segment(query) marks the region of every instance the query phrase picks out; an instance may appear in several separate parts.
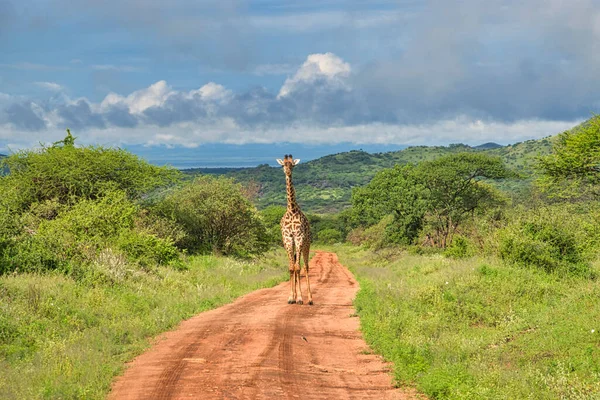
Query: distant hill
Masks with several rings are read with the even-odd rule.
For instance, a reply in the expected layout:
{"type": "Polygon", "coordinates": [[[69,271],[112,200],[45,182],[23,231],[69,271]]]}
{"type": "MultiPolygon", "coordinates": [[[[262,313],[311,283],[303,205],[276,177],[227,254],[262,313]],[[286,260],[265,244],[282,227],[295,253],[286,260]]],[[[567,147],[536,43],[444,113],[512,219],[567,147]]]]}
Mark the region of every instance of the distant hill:
{"type": "MultiPolygon", "coordinates": [[[[329,155],[300,164],[294,171],[294,181],[299,202],[304,210],[313,213],[323,213],[338,212],[349,206],[352,188],[367,184],[377,172],[384,168],[389,168],[397,164],[418,163],[422,161],[434,159],[444,155],[462,152],[480,152],[501,157],[509,167],[519,173],[523,179],[507,180],[493,183],[514,198],[522,197],[534,177],[534,165],[537,157],[550,154],[553,143],[556,139],[556,135],[534,140],[529,140],[504,146],[492,142],[473,147],[462,144],[452,144],[448,146],[415,146],[396,151],[377,153],[370,153],[358,150],[329,155]]],[[[207,169],[184,170],[189,174],[205,173],[230,176],[243,183],[253,181],[259,184],[260,188],[257,205],[260,209],[270,205],[285,205],[285,181],[281,168],[264,164],[253,168],[207,169]]],[[[576,131],[589,122],[585,121],[571,130],[576,131]]]]}
{"type": "Polygon", "coordinates": [[[472,148],[479,150],[485,150],[499,148],[504,146],[501,145],[493,142],[489,142],[481,145],[475,146],[472,148]]]}
{"type": "MultiPolygon", "coordinates": [[[[299,202],[304,210],[314,213],[326,213],[339,211],[349,206],[352,188],[367,184],[379,170],[399,164],[417,163],[426,160],[431,160],[447,154],[463,152],[481,152],[499,156],[512,168],[527,177],[532,175],[535,157],[550,153],[553,139],[549,138],[521,142],[506,146],[489,143],[476,147],[472,147],[462,144],[453,144],[449,146],[416,146],[397,151],[381,153],[369,153],[358,150],[329,155],[301,164],[294,170],[294,181],[299,202]]],[[[259,184],[260,188],[257,206],[263,208],[270,205],[285,205],[285,181],[281,168],[263,164],[253,168],[232,168],[192,169],[183,171],[192,175],[200,173],[230,176],[241,182],[253,181],[259,184]]],[[[504,182],[499,185],[503,190],[516,191],[527,185],[527,181],[515,181],[504,182]]]]}

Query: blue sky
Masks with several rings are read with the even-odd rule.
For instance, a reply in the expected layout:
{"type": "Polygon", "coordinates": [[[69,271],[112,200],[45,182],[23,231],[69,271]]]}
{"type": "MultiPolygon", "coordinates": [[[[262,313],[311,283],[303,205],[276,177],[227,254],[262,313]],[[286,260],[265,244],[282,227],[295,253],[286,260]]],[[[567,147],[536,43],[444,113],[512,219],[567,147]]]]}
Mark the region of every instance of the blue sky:
{"type": "Polygon", "coordinates": [[[197,148],[211,142],[232,145],[283,143],[325,146],[342,143],[388,145],[511,142],[550,135],[566,129],[600,111],[600,0],[458,1],[327,1],[274,1],[108,0],[102,1],[34,0],[0,0],[0,153],[62,138],[68,126],[83,143],[160,148],[197,148]]]}

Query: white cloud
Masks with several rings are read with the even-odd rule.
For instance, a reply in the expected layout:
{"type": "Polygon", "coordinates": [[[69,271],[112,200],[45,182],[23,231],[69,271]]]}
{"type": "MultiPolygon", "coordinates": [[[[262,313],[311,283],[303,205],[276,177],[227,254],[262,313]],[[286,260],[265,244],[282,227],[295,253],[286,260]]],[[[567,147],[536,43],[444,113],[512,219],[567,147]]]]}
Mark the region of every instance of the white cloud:
{"type": "Polygon", "coordinates": [[[188,93],[188,98],[192,97],[195,95],[200,95],[202,99],[209,101],[225,101],[230,98],[232,92],[228,90],[223,86],[219,84],[213,82],[209,82],[197,90],[193,90],[188,93]]]}
{"type": "Polygon", "coordinates": [[[164,80],[161,80],[151,85],[147,88],[136,91],[125,97],[119,95],[114,93],[109,93],[102,102],[100,106],[101,109],[106,109],[112,105],[125,104],[132,114],[139,114],[150,107],[162,105],[168,97],[174,93],[164,80]]]}
{"type": "MultiPolygon", "coordinates": [[[[427,114],[430,109],[419,103],[423,99],[418,92],[394,90],[394,97],[381,97],[382,90],[369,92],[362,86],[351,66],[333,53],[310,54],[304,63],[281,86],[278,96],[264,88],[236,93],[215,82],[209,82],[198,88],[188,91],[174,90],[164,79],[126,95],[110,93],[98,104],[83,98],[73,100],[55,95],[48,101],[32,101],[0,93],[0,144],[19,140],[25,145],[33,145],[40,140],[49,141],[61,139],[66,126],[76,129],[82,143],[166,145],[191,147],[213,142],[238,144],[255,143],[294,142],[327,144],[340,142],[390,144],[447,144],[457,142],[478,144],[489,141],[507,143],[554,134],[576,125],[581,118],[563,118],[556,122],[548,118],[516,117],[504,122],[477,109],[457,106],[451,112],[427,114]],[[360,102],[366,98],[371,102],[360,102]]],[[[382,72],[381,81],[389,87],[390,83],[382,72]]],[[[38,82],[50,88],[57,84],[50,82],[38,82]]],[[[492,101],[496,99],[484,98],[480,101],[492,101]]]]}
{"type": "Polygon", "coordinates": [[[36,85],[42,88],[52,91],[59,91],[63,90],[63,87],[61,85],[54,82],[35,82],[36,85]]]}
{"type": "Polygon", "coordinates": [[[300,84],[310,84],[319,79],[325,79],[330,84],[340,87],[346,86],[344,81],[350,74],[351,70],[351,66],[333,53],[326,53],[324,54],[311,54],[293,77],[287,79],[281,88],[278,95],[279,98],[287,96],[295,90],[300,84]]]}

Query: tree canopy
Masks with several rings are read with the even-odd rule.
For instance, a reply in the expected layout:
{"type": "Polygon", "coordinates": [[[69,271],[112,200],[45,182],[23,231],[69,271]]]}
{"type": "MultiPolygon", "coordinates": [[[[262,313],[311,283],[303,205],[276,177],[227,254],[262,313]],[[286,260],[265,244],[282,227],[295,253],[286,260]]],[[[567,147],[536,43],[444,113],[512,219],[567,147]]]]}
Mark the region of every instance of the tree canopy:
{"type": "Polygon", "coordinates": [[[500,202],[501,197],[496,189],[481,180],[488,179],[500,179],[515,175],[504,164],[500,158],[471,152],[448,155],[432,161],[424,161],[417,165],[399,166],[379,172],[367,186],[355,189],[352,196],[353,210],[353,217],[358,224],[369,226],[375,224],[387,215],[393,215],[393,222],[388,228],[388,238],[394,242],[412,242],[426,225],[433,232],[435,242],[442,247],[447,246],[448,240],[469,214],[492,207],[500,202]]]}
{"type": "Polygon", "coordinates": [[[597,198],[600,194],[600,116],[595,116],[583,124],[569,131],[565,131],[559,135],[550,155],[538,158],[538,168],[544,175],[540,180],[541,186],[553,196],[568,198],[590,195],[597,198]]]}

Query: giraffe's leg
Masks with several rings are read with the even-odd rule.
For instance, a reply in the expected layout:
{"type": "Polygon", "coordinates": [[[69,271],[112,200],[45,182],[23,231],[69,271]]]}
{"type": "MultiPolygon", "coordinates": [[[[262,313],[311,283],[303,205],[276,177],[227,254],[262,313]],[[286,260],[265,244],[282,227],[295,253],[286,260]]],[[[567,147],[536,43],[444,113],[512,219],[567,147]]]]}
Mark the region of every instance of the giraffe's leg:
{"type": "Polygon", "coordinates": [[[308,303],[309,305],[313,305],[312,295],[310,287],[309,272],[309,258],[310,244],[307,244],[303,249],[302,253],[302,257],[304,262],[307,287],[308,295],[308,303]]]}
{"type": "Polygon", "coordinates": [[[296,290],[295,284],[296,284],[294,265],[295,265],[294,258],[294,247],[293,242],[284,239],[284,246],[287,252],[288,256],[289,263],[290,281],[290,295],[288,299],[288,304],[292,304],[296,302],[295,290],[296,290]]]}
{"type": "Polygon", "coordinates": [[[302,245],[302,241],[297,241],[296,248],[296,255],[294,268],[296,280],[297,299],[296,303],[301,305],[303,304],[302,293],[301,289],[300,262],[302,245]]]}
{"type": "Polygon", "coordinates": [[[305,303],[302,300],[302,288],[300,285],[300,268],[299,264],[294,272],[296,275],[296,289],[298,292],[298,296],[296,302],[296,303],[301,304],[305,303]]]}

